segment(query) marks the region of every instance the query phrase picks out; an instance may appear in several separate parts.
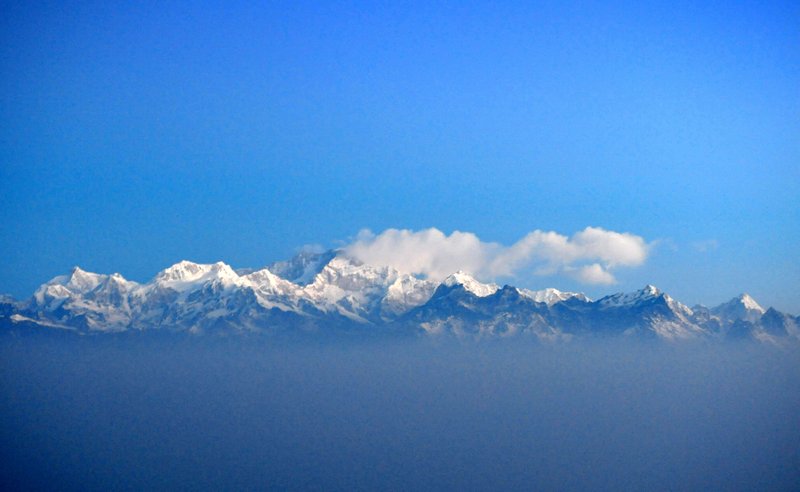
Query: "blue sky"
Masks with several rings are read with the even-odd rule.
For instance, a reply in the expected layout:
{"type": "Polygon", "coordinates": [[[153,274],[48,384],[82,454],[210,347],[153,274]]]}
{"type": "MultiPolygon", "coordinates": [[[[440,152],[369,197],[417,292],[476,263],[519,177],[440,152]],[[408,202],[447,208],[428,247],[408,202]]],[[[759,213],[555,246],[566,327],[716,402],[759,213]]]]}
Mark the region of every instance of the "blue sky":
{"type": "Polygon", "coordinates": [[[652,282],[684,302],[715,304],[746,290],[765,305],[800,314],[800,5],[795,2],[623,3],[587,4],[508,2],[501,5],[434,2],[407,3],[293,2],[258,5],[227,3],[140,2],[3,2],[0,20],[0,222],[0,290],[24,298],[39,284],[75,265],[143,281],[177,260],[225,261],[235,266],[260,266],[289,256],[302,244],[343,245],[365,227],[377,232],[390,228],[461,230],[509,246],[534,228],[570,235],[589,226],[638,235],[655,244],[643,266],[616,270],[616,286],[583,285],[564,275],[513,278],[520,287],[578,289],[593,295],[635,289],[652,282]]]}

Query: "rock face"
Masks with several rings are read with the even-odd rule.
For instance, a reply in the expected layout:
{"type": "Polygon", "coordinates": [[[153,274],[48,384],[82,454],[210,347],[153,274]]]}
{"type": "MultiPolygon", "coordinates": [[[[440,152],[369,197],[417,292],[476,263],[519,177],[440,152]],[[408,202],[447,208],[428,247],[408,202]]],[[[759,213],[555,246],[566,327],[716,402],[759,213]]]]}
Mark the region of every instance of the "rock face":
{"type": "Polygon", "coordinates": [[[224,263],[202,264],[182,261],[158,273],[153,280],[144,284],[128,281],[118,274],[104,275],[87,272],[76,267],[67,275],[59,276],[42,285],[25,303],[0,295],[0,326],[35,326],[84,332],[114,332],[156,330],[193,333],[216,332],[329,332],[356,328],[369,331],[485,338],[523,336],[546,340],[559,340],[582,336],[618,336],[669,339],[716,338],[747,338],[768,342],[800,339],[799,318],[771,309],[765,310],[746,293],[713,309],[699,306],[690,309],[650,284],[636,292],[613,294],[594,301],[581,294],[549,289],[538,291],[482,283],[463,271],[456,272],[439,283],[387,267],[364,264],[337,251],[303,252],[292,259],[258,270],[234,270],[224,263]]]}

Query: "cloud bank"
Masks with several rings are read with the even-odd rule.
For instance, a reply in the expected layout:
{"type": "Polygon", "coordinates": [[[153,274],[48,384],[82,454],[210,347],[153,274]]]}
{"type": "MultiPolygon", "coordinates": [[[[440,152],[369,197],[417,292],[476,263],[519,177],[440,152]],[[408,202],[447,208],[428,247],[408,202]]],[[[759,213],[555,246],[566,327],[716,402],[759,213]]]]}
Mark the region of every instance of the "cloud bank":
{"type": "Polygon", "coordinates": [[[628,233],[621,233],[594,227],[588,227],[570,237],[551,231],[534,230],[509,247],[495,242],[485,242],[473,233],[456,231],[448,235],[435,228],[416,231],[404,229],[388,229],[377,235],[368,230],[361,230],[355,241],[343,248],[347,254],[366,263],[391,266],[401,271],[423,275],[438,281],[458,270],[464,270],[483,280],[529,274],[542,275],[567,274],[581,282],[589,284],[610,284],[616,282],[612,271],[619,267],[634,267],[644,264],[649,252],[649,245],[642,237],[628,233]]]}

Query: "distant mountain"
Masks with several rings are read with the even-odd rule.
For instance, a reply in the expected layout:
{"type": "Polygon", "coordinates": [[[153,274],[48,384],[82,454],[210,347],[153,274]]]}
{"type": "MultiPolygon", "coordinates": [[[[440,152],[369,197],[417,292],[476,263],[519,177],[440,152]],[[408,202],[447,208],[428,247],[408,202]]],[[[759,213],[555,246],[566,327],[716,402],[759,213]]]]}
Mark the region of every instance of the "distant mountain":
{"type": "Polygon", "coordinates": [[[466,272],[457,271],[439,283],[383,266],[363,264],[340,251],[304,252],[287,261],[274,263],[260,270],[234,270],[225,263],[203,264],[182,261],[160,272],[147,284],[128,281],[118,274],[105,275],[87,272],[77,268],[42,285],[31,298],[22,302],[0,295],[0,327],[22,329],[60,329],[83,333],[151,331],[198,333],[322,333],[359,330],[377,333],[399,333],[482,338],[522,336],[545,340],[559,340],[589,336],[615,336],[666,339],[729,339],[744,338],[776,343],[800,339],[799,318],[771,309],[765,310],[746,293],[717,307],[688,307],[651,285],[631,293],[618,293],[593,301],[583,294],[549,289],[537,291],[480,282],[466,272]]]}
{"type": "Polygon", "coordinates": [[[757,322],[765,312],[765,309],[760,306],[754,299],[747,294],[742,294],[735,298],[714,308],[710,309],[710,313],[725,321],[730,322],[738,320],[743,320],[751,322],[757,322]]]}
{"type": "Polygon", "coordinates": [[[336,256],[336,252],[332,250],[322,252],[302,251],[289,260],[276,262],[271,264],[267,267],[269,271],[291,282],[301,285],[306,285],[312,282],[317,274],[336,256]]]}
{"type": "Polygon", "coordinates": [[[565,301],[572,298],[587,302],[591,301],[588,297],[581,293],[565,292],[560,291],[554,288],[547,288],[545,289],[536,291],[532,291],[527,289],[519,289],[520,294],[537,302],[544,303],[548,305],[552,305],[556,303],[565,301]]]}

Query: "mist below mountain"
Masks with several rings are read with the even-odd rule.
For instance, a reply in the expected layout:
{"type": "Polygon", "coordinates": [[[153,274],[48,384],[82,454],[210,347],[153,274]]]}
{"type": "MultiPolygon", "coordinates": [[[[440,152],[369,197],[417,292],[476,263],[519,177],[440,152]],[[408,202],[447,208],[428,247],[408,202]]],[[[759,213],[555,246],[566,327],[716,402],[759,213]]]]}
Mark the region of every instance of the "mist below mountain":
{"type": "Polygon", "coordinates": [[[800,483],[800,352],[747,342],[663,344],[639,340],[598,340],[546,345],[518,340],[470,342],[436,339],[265,343],[262,339],[191,337],[78,337],[48,332],[26,336],[0,336],[0,484],[3,489],[118,490],[235,490],[248,489],[377,490],[788,490],[800,483]]]}

